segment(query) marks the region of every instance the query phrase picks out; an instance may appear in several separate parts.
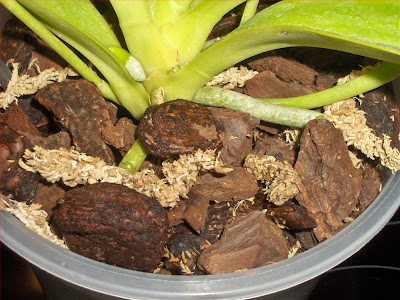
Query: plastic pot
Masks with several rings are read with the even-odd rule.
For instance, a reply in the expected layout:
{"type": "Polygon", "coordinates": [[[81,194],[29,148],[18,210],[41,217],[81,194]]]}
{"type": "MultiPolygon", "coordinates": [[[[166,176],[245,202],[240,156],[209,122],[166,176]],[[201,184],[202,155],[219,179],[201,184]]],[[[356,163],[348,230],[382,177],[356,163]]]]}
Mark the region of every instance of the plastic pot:
{"type": "MultiPolygon", "coordinates": [[[[8,212],[1,211],[1,242],[32,264],[48,299],[238,299],[247,299],[260,297],[267,299],[283,299],[306,298],[308,292],[319,275],[339,264],[355,253],[376,235],[392,217],[400,205],[400,172],[394,175],[390,175],[382,191],[371,205],[354,221],[334,236],[311,249],[286,260],[270,265],[250,270],[220,275],[194,276],[179,276],[152,274],[123,269],[95,261],[61,248],[41,237],[26,227],[17,219],[8,212]]],[[[397,100],[400,104],[400,79],[395,85],[397,100]]]]}

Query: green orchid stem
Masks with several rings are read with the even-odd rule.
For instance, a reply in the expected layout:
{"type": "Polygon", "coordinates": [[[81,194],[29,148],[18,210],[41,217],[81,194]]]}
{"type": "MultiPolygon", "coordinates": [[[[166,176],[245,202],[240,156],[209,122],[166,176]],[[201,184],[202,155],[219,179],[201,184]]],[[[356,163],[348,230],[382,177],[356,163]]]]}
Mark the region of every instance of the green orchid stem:
{"type": "Polygon", "coordinates": [[[119,165],[119,167],[120,167],[126,170],[131,173],[135,173],[140,167],[146,158],[148,154],[144,148],[143,147],[140,141],[137,139],[129,150],[125,155],[119,165]]]}
{"type": "Polygon", "coordinates": [[[256,13],[259,1],[257,0],[248,0],[246,3],[240,23],[240,25],[241,25],[253,17],[255,14],[256,13]]]}
{"type": "Polygon", "coordinates": [[[296,107],[298,108],[311,109],[327,105],[350,98],[377,88],[395,79],[400,73],[400,65],[386,62],[383,62],[382,64],[370,71],[350,81],[340,85],[318,92],[308,95],[290,98],[274,99],[258,99],[271,104],[277,104],[283,106],[296,107]]]}
{"type": "Polygon", "coordinates": [[[0,3],[5,7],[33,31],[61,56],[81,75],[88,80],[94,83],[105,97],[119,104],[117,98],[111,89],[108,83],[102,79],[90,68],[70,49],[55,36],[23,7],[18,2],[5,0],[0,3]]]}
{"type": "Polygon", "coordinates": [[[269,122],[282,125],[301,128],[305,126],[310,119],[323,118],[322,114],[315,111],[291,107],[285,107],[264,102],[240,93],[220,88],[210,87],[202,87],[195,95],[192,101],[200,104],[221,107],[228,108],[247,113],[256,118],[269,122]]]}

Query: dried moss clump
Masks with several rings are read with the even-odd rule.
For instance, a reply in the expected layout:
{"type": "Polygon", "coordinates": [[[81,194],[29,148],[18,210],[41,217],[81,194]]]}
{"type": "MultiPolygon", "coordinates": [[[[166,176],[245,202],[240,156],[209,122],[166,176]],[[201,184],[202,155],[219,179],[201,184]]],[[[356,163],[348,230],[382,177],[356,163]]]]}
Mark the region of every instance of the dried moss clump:
{"type": "Polygon", "coordinates": [[[51,83],[60,82],[64,81],[68,76],[76,76],[76,73],[70,69],[66,68],[60,71],[59,71],[54,68],[47,69],[42,72],[37,67],[39,75],[34,77],[24,74],[20,76],[18,73],[18,63],[12,63],[13,70],[11,76],[10,80],[8,84],[5,92],[0,93],[0,108],[6,109],[14,101],[18,101],[18,97],[26,95],[33,95],[39,90],[51,83]]]}
{"type": "Polygon", "coordinates": [[[301,181],[297,173],[289,163],[285,161],[285,162],[278,161],[274,156],[259,156],[251,154],[246,157],[244,167],[251,173],[255,175],[256,179],[266,184],[264,191],[267,196],[267,200],[278,206],[283,204],[290,199],[294,198],[298,194],[301,181]]]}
{"type": "Polygon", "coordinates": [[[24,169],[31,172],[37,172],[48,181],[53,183],[61,181],[66,185],[72,187],[79,185],[91,184],[102,182],[122,184],[148,196],[157,199],[163,207],[175,207],[181,196],[185,198],[191,186],[194,184],[199,173],[203,171],[213,171],[219,173],[226,173],[230,171],[230,168],[224,168],[222,163],[213,150],[199,150],[193,154],[182,155],[176,160],[167,160],[163,163],[162,170],[165,178],[158,177],[152,169],[147,169],[131,174],[125,170],[116,166],[107,165],[101,158],[88,156],[73,149],[68,150],[63,148],[55,150],[48,150],[35,145],[33,151],[26,149],[23,158],[19,162],[20,166],[24,169]]]}
{"type": "Polygon", "coordinates": [[[324,114],[326,119],[330,121],[334,126],[342,131],[345,140],[348,146],[353,146],[358,149],[369,158],[374,160],[374,159],[379,158],[382,165],[390,169],[394,173],[400,170],[400,154],[398,149],[391,147],[391,140],[389,136],[383,133],[383,138],[376,136],[371,128],[367,126],[367,122],[364,112],[356,107],[356,100],[352,99],[348,99],[343,101],[324,107],[325,111],[324,114]]]}
{"type": "Polygon", "coordinates": [[[33,203],[29,205],[25,203],[14,200],[9,196],[1,195],[1,209],[9,212],[16,216],[23,224],[41,236],[54,243],[64,248],[67,248],[63,240],[59,239],[51,230],[49,225],[46,220],[48,214],[43,210],[41,210],[41,205],[37,203],[33,203]]]}

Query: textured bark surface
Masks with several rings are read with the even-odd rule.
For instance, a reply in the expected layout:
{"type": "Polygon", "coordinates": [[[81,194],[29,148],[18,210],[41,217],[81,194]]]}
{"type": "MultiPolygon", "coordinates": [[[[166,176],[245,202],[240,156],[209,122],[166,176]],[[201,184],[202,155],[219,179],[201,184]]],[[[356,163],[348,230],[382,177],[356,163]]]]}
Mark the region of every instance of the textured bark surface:
{"type": "Polygon", "coordinates": [[[222,145],[221,135],[222,133],[222,126],[213,116],[210,110],[205,106],[182,100],[176,100],[147,108],[143,117],[137,129],[138,138],[148,153],[158,157],[166,158],[170,156],[194,152],[198,149],[206,150],[207,149],[221,149],[222,145]]]}
{"type": "Polygon", "coordinates": [[[168,223],[166,213],[157,200],[150,198],[124,186],[115,184],[100,183],[72,189],[65,194],[65,201],[55,211],[52,224],[57,232],[63,236],[69,249],[82,255],[106,263],[136,270],[151,272],[158,267],[163,253],[163,249],[167,236],[168,223]]]}
{"type": "Polygon", "coordinates": [[[290,201],[289,201],[284,204],[280,206],[276,206],[272,204],[267,204],[267,209],[268,209],[267,213],[271,218],[276,219],[280,223],[289,228],[289,230],[298,231],[302,231],[310,229],[315,228],[317,225],[314,219],[309,215],[307,210],[302,206],[296,204],[290,201]]]}
{"type": "Polygon", "coordinates": [[[391,83],[370,92],[364,94],[365,98],[362,99],[361,104],[359,108],[365,112],[365,116],[367,120],[367,125],[374,130],[374,132],[377,136],[382,137],[384,133],[390,137],[392,141],[391,146],[394,147],[399,143],[400,120],[399,107],[394,98],[393,93],[393,89],[391,83]]]}
{"type": "Polygon", "coordinates": [[[227,225],[220,240],[204,251],[200,256],[198,260],[198,266],[203,270],[209,274],[216,274],[233,272],[241,270],[254,268],[276,262],[288,257],[288,249],[286,241],[279,227],[265,216],[262,212],[256,211],[246,215],[238,217],[227,225]]]}
{"type": "Polygon", "coordinates": [[[188,200],[185,201],[187,204],[183,217],[194,230],[198,232],[204,231],[206,222],[209,203],[212,200],[217,202],[233,200],[237,200],[237,201],[255,196],[259,188],[254,176],[243,168],[239,168],[239,167],[223,176],[214,176],[208,172],[198,178],[195,185],[191,189],[188,195],[188,200]]]}
{"type": "Polygon", "coordinates": [[[295,168],[301,179],[303,184],[300,188],[300,192],[296,199],[300,204],[305,207],[317,223],[314,233],[320,242],[332,236],[343,227],[345,218],[349,216],[356,204],[361,191],[362,179],[362,173],[354,167],[350,159],[347,147],[344,141],[342,133],[337,129],[327,120],[312,120],[307,125],[302,135],[300,143],[300,149],[295,168]]]}
{"type": "Polygon", "coordinates": [[[63,82],[50,85],[40,90],[36,95],[36,99],[44,106],[54,114],[54,117],[61,128],[69,132],[72,137],[73,143],[78,151],[86,153],[88,155],[103,158],[108,164],[114,164],[114,156],[110,148],[104,142],[102,138],[102,130],[109,126],[113,126],[109,110],[109,107],[98,89],[91,83],[83,79],[78,80],[67,80],[63,82]]]}
{"type": "Polygon", "coordinates": [[[223,145],[220,156],[221,161],[228,166],[241,166],[245,158],[252,150],[252,132],[261,120],[253,118],[248,114],[227,109],[213,107],[209,107],[214,117],[222,124],[223,130],[223,145]]]}

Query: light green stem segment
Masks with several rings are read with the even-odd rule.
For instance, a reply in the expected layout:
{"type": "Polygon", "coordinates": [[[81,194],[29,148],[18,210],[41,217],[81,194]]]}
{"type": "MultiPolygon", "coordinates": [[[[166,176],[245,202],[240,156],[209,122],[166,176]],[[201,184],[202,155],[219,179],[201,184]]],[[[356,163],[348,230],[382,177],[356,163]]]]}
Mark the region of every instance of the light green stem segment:
{"type": "Polygon", "coordinates": [[[131,173],[133,173],[137,171],[140,167],[148,155],[146,151],[143,147],[140,141],[137,139],[129,150],[125,155],[121,161],[119,165],[119,167],[123,168],[124,169],[131,173]]]}
{"type": "Polygon", "coordinates": [[[250,19],[255,15],[259,1],[257,0],[248,0],[246,3],[245,10],[244,8],[243,14],[241,19],[240,24],[241,25],[250,19]]]}
{"type": "Polygon", "coordinates": [[[320,107],[334,103],[369,91],[379,87],[395,79],[400,73],[400,65],[386,62],[384,62],[374,69],[352,80],[341,85],[308,95],[290,98],[274,99],[259,99],[272,104],[276,104],[284,106],[295,107],[309,109],[320,107]]]}
{"type": "Polygon", "coordinates": [[[200,104],[221,107],[228,108],[247,113],[256,118],[269,122],[282,125],[301,128],[305,126],[310,119],[323,118],[322,114],[314,111],[297,108],[281,106],[267,103],[240,93],[220,88],[210,87],[202,87],[195,95],[193,101],[200,104]]]}
{"type": "Polygon", "coordinates": [[[24,23],[42,39],[70,64],[79,74],[96,85],[104,96],[118,104],[119,103],[115,95],[108,84],[102,79],[90,68],[70,49],[54,35],[24,8],[17,2],[4,0],[0,3],[9,10],[13,14],[24,23]]]}

